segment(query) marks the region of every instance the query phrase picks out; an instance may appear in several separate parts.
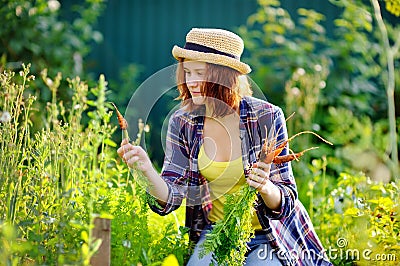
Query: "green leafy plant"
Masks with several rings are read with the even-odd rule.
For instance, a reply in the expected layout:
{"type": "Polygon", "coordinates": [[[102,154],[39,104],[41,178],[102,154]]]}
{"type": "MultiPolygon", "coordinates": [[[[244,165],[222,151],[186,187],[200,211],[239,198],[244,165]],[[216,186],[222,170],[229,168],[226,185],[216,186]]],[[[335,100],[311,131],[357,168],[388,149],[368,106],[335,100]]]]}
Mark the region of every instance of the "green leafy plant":
{"type": "MultiPolygon", "coordinates": [[[[386,60],[380,64],[384,65],[386,62],[386,68],[387,74],[385,79],[384,77],[384,82],[386,89],[388,108],[388,114],[390,141],[391,166],[394,176],[400,176],[400,166],[398,154],[398,148],[396,126],[395,101],[394,95],[395,89],[395,55],[399,53],[400,45],[400,29],[396,31],[398,36],[397,37],[396,42],[392,47],[390,38],[389,36],[387,26],[384,21],[381,14],[381,9],[378,0],[370,0],[373,7],[375,19],[377,23],[377,26],[381,35],[382,46],[381,53],[386,60]]],[[[391,11],[398,16],[400,16],[399,11],[395,12],[395,8],[399,9],[399,4],[397,1],[397,5],[393,3],[391,6],[388,2],[386,7],[389,7],[389,11],[391,11]]]]}
{"type": "MultiPolygon", "coordinates": [[[[73,103],[74,108],[67,113],[62,104],[55,99],[61,79],[61,73],[53,80],[44,71],[42,77],[52,93],[54,99],[47,106],[47,114],[46,127],[31,137],[31,123],[32,107],[35,97],[29,95],[24,96],[25,90],[33,76],[29,75],[29,66],[24,66],[24,70],[20,72],[20,77],[15,76],[13,72],[5,72],[1,74],[2,91],[0,103],[2,110],[9,110],[11,120],[1,124],[1,165],[2,187],[0,191],[2,198],[9,199],[0,205],[2,215],[0,219],[2,224],[15,226],[16,241],[27,241],[32,247],[23,254],[10,253],[10,257],[1,259],[22,263],[32,261],[37,264],[54,263],[80,263],[88,266],[91,255],[96,251],[99,243],[90,237],[93,209],[92,198],[96,198],[95,187],[97,182],[106,176],[102,174],[110,160],[101,158],[109,151],[105,143],[114,129],[108,122],[110,113],[100,111],[105,108],[101,98],[97,98],[97,115],[84,131],[81,125],[82,112],[88,108],[87,95],[88,87],[77,78],[70,81],[71,88],[74,92],[73,103]],[[97,152],[101,146],[102,154],[97,152]]],[[[106,90],[101,81],[97,91],[106,90]]]]}
{"type": "Polygon", "coordinates": [[[386,153],[389,141],[388,128],[388,124],[386,120],[382,120],[374,123],[369,116],[356,117],[350,110],[332,107],[328,109],[328,114],[326,118],[326,135],[329,131],[330,138],[335,144],[335,150],[327,152],[331,171],[330,172],[331,175],[338,175],[342,172],[360,171],[366,173],[371,179],[381,181],[388,182],[391,176],[390,169],[387,165],[390,158],[386,153]]]}
{"type": "Polygon", "coordinates": [[[15,1],[3,0],[0,9],[0,14],[3,19],[3,26],[0,30],[0,39],[2,44],[0,47],[0,54],[3,59],[0,69],[9,68],[20,68],[20,62],[30,61],[33,65],[32,72],[38,74],[42,69],[50,67],[50,75],[53,76],[58,72],[70,75],[82,75],[84,70],[82,60],[87,55],[90,50],[90,44],[92,41],[99,42],[102,40],[102,34],[93,28],[104,7],[103,0],[98,0],[84,1],[80,6],[70,7],[70,10],[62,9],[67,7],[65,3],[62,3],[56,0],[47,1],[43,0],[31,1],[19,0],[15,1]],[[74,14],[74,18],[72,22],[63,19],[62,12],[70,12],[74,14]],[[7,65],[3,64],[8,61],[7,65]]]}
{"type": "Polygon", "coordinates": [[[293,73],[299,69],[303,69],[307,73],[314,73],[317,65],[324,67],[326,63],[329,63],[329,55],[320,52],[321,47],[323,47],[327,40],[325,29],[321,24],[325,17],[316,11],[302,8],[297,10],[299,17],[297,21],[293,20],[288,11],[281,7],[280,1],[275,0],[271,1],[257,0],[259,7],[255,13],[249,16],[247,24],[238,29],[239,34],[243,37],[246,47],[250,52],[250,56],[247,60],[252,66],[254,70],[251,76],[264,92],[266,92],[271,101],[283,105],[282,88],[285,80],[289,80],[293,73]]]}
{"type": "MultiPolygon", "coordinates": [[[[253,78],[267,94],[271,101],[278,103],[284,98],[286,108],[299,114],[306,124],[312,120],[312,128],[317,130],[326,128],[326,112],[330,106],[346,108],[357,116],[369,115],[374,121],[389,118],[389,129],[390,141],[385,152],[391,158],[385,162],[392,170],[392,176],[397,176],[398,163],[395,112],[394,106],[395,80],[399,78],[399,73],[393,70],[398,61],[400,42],[399,25],[388,23],[380,14],[379,6],[375,0],[370,5],[362,1],[329,1],[340,8],[340,16],[334,20],[333,39],[327,35],[321,23],[324,19],[323,15],[311,10],[297,9],[299,20],[294,21],[286,10],[282,8],[279,1],[260,1],[258,10],[250,16],[246,25],[238,28],[250,52],[249,61],[254,68],[253,78]],[[320,80],[324,89],[311,92],[320,80]],[[286,80],[286,95],[282,98],[282,83],[286,80]],[[299,78],[298,70],[306,74],[299,78]],[[381,90],[387,87],[386,96],[381,90]],[[316,66],[320,66],[321,72],[316,71],[316,66]]],[[[306,167],[299,167],[294,170],[301,176],[310,174],[306,167]]],[[[299,125],[289,121],[289,131],[297,130],[299,125]]],[[[389,1],[385,3],[395,9],[396,5],[389,1]]],[[[318,152],[311,154],[318,157],[318,152]]]]}
{"type": "Polygon", "coordinates": [[[399,191],[398,182],[385,183],[372,181],[362,173],[354,174],[342,173],[339,178],[337,187],[330,192],[326,197],[315,200],[316,210],[313,216],[317,231],[325,247],[334,251],[336,250],[336,254],[332,254],[332,259],[335,265],[345,265],[349,264],[353,261],[362,264],[367,264],[374,260],[376,255],[385,255],[385,257],[390,259],[379,261],[374,261],[380,265],[397,265],[400,257],[400,218],[399,191]]]}
{"type": "Polygon", "coordinates": [[[78,77],[67,80],[72,94],[72,108],[66,108],[63,103],[57,99],[57,92],[62,81],[62,73],[58,74],[53,79],[48,76],[46,71],[42,71],[42,79],[51,92],[52,98],[46,107],[44,127],[33,135],[31,118],[36,114],[33,106],[36,97],[29,95],[26,90],[34,76],[30,75],[28,65],[17,75],[9,70],[0,74],[0,150],[0,243],[1,265],[22,265],[26,264],[45,265],[89,265],[91,257],[96,253],[101,241],[92,236],[93,218],[98,217],[112,218],[112,261],[118,264],[159,264],[172,253],[183,265],[187,240],[185,232],[177,225],[177,219],[163,220],[159,226],[160,230],[156,236],[149,226],[149,211],[144,198],[145,191],[135,183],[136,178],[131,178],[136,172],[130,173],[115,157],[116,143],[110,138],[117,127],[110,123],[112,112],[106,98],[108,89],[104,76],[100,76],[97,87],[90,88],[78,77]],[[168,238],[172,243],[161,248],[158,242],[152,242],[157,238],[168,238]],[[87,124],[81,122],[85,116],[91,118],[87,124]]]}
{"type": "MultiPolygon", "coordinates": [[[[302,68],[297,69],[286,83],[285,88],[285,93],[284,97],[285,103],[285,111],[288,113],[294,113],[295,119],[288,119],[287,126],[289,135],[291,135],[295,132],[303,131],[308,129],[312,129],[317,132],[321,129],[315,118],[318,114],[320,103],[322,99],[323,90],[326,86],[326,80],[329,73],[328,62],[323,62],[314,66],[314,69],[309,69],[308,72],[302,68]]],[[[327,149],[323,148],[306,155],[304,159],[292,165],[293,169],[297,176],[310,176],[312,173],[308,166],[310,158],[319,158],[327,154],[327,149]]],[[[309,135],[300,139],[296,139],[292,142],[294,146],[304,149],[313,145],[313,141],[309,135]]],[[[299,195],[305,195],[306,187],[310,185],[306,182],[299,182],[298,184],[299,195]]],[[[309,197],[302,197],[301,200],[306,205],[310,204],[309,197]]]]}
{"type": "MultiPolygon", "coordinates": [[[[27,0],[1,0],[0,15],[3,19],[0,31],[0,73],[7,68],[17,72],[22,69],[21,63],[30,61],[31,65],[30,73],[39,78],[43,69],[48,69],[49,76],[53,77],[62,72],[64,77],[72,78],[78,75],[89,82],[92,87],[96,86],[96,80],[87,73],[87,60],[85,60],[91,49],[91,46],[102,41],[103,37],[101,33],[94,28],[98,18],[104,10],[105,4],[104,0],[88,0],[82,1],[77,5],[67,5],[72,1],[44,0],[33,1],[27,0]],[[72,18],[67,21],[66,17],[72,18]]],[[[29,87],[24,90],[37,97],[34,103],[34,109],[45,109],[47,103],[52,101],[52,93],[42,79],[38,78],[29,83],[29,87]]],[[[68,81],[61,79],[57,93],[57,99],[63,102],[66,109],[70,108],[72,94],[68,81]]],[[[33,120],[32,133],[37,131],[45,126],[43,114],[39,112],[29,119],[33,120]]]]}
{"type": "Polygon", "coordinates": [[[241,189],[234,193],[226,196],[226,201],[224,205],[224,216],[223,220],[218,221],[211,232],[206,235],[206,239],[203,245],[202,256],[206,255],[207,253],[212,252],[212,257],[218,265],[242,265],[245,259],[245,255],[247,251],[247,247],[246,243],[254,236],[254,230],[251,223],[254,212],[254,202],[256,199],[255,189],[245,184],[241,189]]]}
{"type": "Polygon", "coordinates": [[[396,16],[400,16],[400,5],[399,1],[395,0],[385,0],[385,4],[386,8],[388,11],[396,16]]]}

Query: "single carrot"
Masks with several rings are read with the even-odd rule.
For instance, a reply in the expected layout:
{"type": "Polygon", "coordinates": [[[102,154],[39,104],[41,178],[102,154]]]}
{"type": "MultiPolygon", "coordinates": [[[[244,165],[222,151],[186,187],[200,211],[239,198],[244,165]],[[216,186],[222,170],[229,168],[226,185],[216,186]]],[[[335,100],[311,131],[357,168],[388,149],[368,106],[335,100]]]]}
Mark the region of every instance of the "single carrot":
{"type": "Polygon", "coordinates": [[[302,131],[294,135],[288,139],[284,141],[274,150],[275,156],[279,155],[281,151],[285,148],[286,145],[296,137],[302,134],[312,134],[314,135],[326,143],[330,145],[334,145],[333,144],[320,136],[316,133],[311,131],[302,131]]]}
{"type": "Polygon", "coordinates": [[[310,150],[315,148],[311,148],[298,153],[300,156],[295,156],[296,154],[283,155],[280,159],[276,159],[290,141],[291,141],[296,137],[302,134],[312,134],[316,136],[323,141],[328,144],[333,145],[332,143],[326,140],[314,132],[310,131],[303,131],[296,134],[284,141],[280,144],[274,149],[273,148],[275,145],[275,141],[266,141],[263,146],[259,158],[259,160],[264,162],[268,164],[277,161],[282,161],[286,162],[291,161],[301,156],[305,153],[303,152],[310,150]]]}
{"type": "Polygon", "coordinates": [[[313,147],[309,148],[297,153],[287,154],[288,155],[277,156],[273,159],[273,163],[278,164],[280,164],[292,161],[297,159],[304,155],[304,153],[310,150],[312,150],[317,148],[319,147],[313,147]]]}
{"type": "Polygon", "coordinates": [[[281,164],[292,161],[296,159],[297,159],[303,155],[303,153],[301,152],[297,152],[299,153],[284,155],[280,156],[276,156],[273,160],[273,163],[277,164],[281,164]]]}
{"type": "Polygon", "coordinates": [[[283,150],[288,142],[288,140],[286,141],[277,147],[274,151],[274,158],[280,154],[283,150]]]}
{"type": "Polygon", "coordinates": [[[115,104],[111,102],[111,103],[114,107],[116,111],[117,116],[119,125],[121,130],[122,130],[123,134],[123,138],[129,140],[129,136],[127,128],[128,128],[128,124],[126,120],[119,111],[115,104]]]}

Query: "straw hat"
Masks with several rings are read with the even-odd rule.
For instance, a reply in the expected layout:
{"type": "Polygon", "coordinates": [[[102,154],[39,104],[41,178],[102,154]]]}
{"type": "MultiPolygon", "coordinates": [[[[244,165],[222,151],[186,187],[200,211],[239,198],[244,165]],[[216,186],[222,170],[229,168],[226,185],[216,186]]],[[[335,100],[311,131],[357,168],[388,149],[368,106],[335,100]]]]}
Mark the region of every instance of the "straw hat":
{"type": "Polygon", "coordinates": [[[176,59],[183,58],[226,66],[233,68],[243,74],[247,74],[251,72],[250,66],[240,61],[240,57],[242,54],[244,47],[243,40],[237,35],[229,31],[220,29],[192,28],[186,36],[186,45],[182,48],[175,45],[172,50],[172,54],[176,59]]]}

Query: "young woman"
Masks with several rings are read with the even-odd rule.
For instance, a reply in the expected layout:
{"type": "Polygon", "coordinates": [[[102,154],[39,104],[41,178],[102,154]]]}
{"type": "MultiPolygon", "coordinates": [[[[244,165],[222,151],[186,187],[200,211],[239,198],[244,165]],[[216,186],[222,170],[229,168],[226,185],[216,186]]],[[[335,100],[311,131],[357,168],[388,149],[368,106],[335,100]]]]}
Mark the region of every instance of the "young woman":
{"type": "MultiPolygon", "coordinates": [[[[166,143],[165,158],[161,176],[153,167],[148,155],[141,147],[131,145],[127,140],[123,140],[117,152],[131,168],[135,163],[149,180],[148,192],[157,198],[160,206],[149,206],[158,214],[165,215],[178,208],[186,198],[186,225],[190,230],[190,240],[197,244],[189,260],[188,265],[210,265],[212,258],[211,253],[199,259],[199,245],[204,241],[207,230],[212,230],[212,224],[223,218],[224,195],[238,190],[240,186],[248,184],[258,190],[258,199],[255,203],[256,211],[252,224],[256,233],[248,244],[249,248],[246,265],[331,265],[325,255],[324,250],[314,230],[311,222],[303,206],[298,200],[297,190],[290,163],[268,165],[257,161],[263,142],[267,138],[266,133],[274,135],[278,143],[287,138],[285,120],[282,110],[270,103],[249,96],[249,87],[245,75],[252,71],[248,65],[239,60],[244,48],[242,39],[234,33],[220,29],[204,29],[194,28],[186,35],[186,45],[182,48],[174,45],[172,53],[179,63],[177,69],[177,84],[183,106],[170,117],[166,143]],[[244,170],[253,166],[252,174],[244,170]]],[[[280,155],[289,153],[287,146],[280,155]]]]}

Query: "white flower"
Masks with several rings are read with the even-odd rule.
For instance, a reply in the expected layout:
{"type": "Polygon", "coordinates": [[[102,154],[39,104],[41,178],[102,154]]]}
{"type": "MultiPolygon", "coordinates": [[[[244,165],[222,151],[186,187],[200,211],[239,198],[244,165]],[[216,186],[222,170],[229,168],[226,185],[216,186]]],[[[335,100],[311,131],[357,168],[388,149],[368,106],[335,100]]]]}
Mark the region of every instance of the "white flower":
{"type": "Polygon", "coordinates": [[[322,70],[322,66],[318,64],[314,66],[314,69],[318,72],[320,72],[322,70]]]}
{"type": "Polygon", "coordinates": [[[142,119],[139,119],[138,121],[138,125],[139,131],[143,131],[145,126],[145,124],[144,124],[142,119]]]}
{"type": "Polygon", "coordinates": [[[295,96],[299,96],[301,93],[298,87],[293,87],[291,90],[292,95],[295,96]]]}
{"type": "Polygon", "coordinates": [[[48,218],[42,221],[43,223],[48,224],[53,224],[56,220],[56,219],[52,217],[48,217],[48,218]]]}
{"type": "Polygon", "coordinates": [[[312,125],[312,129],[315,131],[320,131],[321,128],[319,124],[313,123],[312,125]]]}
{"type": "Polygon", "coordinates": [[[35,8],[30,8],[28,12],[29,16],[34,16],[37,12],[37,8],[33,7],[35,8]]]}
{"type": "Polygon", "coordinates": [[[60,3],[56,0],[49,0],[48,2],[48,6],[50,10],[51,11],[53,12],[58,10],[60,7],[60,3]]]}
{"type": "Polygon", "coordinates": [[[51,87],[53,85],[53,81],[49,78],[47,76],[46,81],[47,82],[45,82],[48,87],[51,87]]]}
{"type": "Polygon", "coordinates": [[[285,38],[283,36],[279,35],[275,37],[275,41],[277,44],[281,44],[285,42],[285,38]]]}
{"type": "Polygon", "coordinates": [[[296,71],[296,72],[299,76],[303,76],[306,72],[303,68],[298,68],[296,71]]]}
{"type": "Polygon", "coordinates": [[[128,240],[124,240],[122,243],[124,247],[129,248],[131,247],[131,242],[128,240]]]}
{"type": "Polygon", "coordinates": [[[280,16],[284,16],[285,12],[283,8],[279,8],[276,10],[276,14],[280,16]]]}
{"type": "Polygon", "coordinates": [[[5,123],[9,122],[11,120],[11,116],[9,112],[5,111],[4,112],[0,112],[0,122],[5,123]]]}
{"type": "Polygon", "coordinates": [[[21,6],[17,6],[15,12],[17,17],[18,16],[19,17],[21,15],[22,11],[22,7],[21,6]]]}
{"type": "Polygon", "coordinates": [[[324,81],[322,81],[319,83],[319,87],[322,89],[326,87],[326,82],[324,81]]]}

